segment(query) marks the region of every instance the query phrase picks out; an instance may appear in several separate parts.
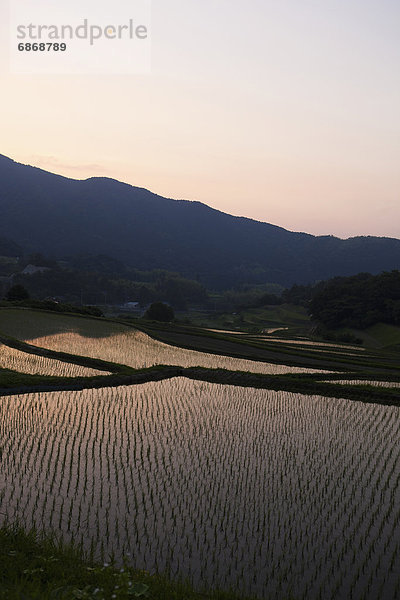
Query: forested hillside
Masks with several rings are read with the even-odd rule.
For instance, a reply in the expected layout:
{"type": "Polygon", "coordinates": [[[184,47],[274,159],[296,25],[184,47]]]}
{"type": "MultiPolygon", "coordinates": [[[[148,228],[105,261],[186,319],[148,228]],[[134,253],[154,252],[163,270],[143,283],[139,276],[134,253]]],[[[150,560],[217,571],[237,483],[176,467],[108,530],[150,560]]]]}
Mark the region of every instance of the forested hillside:
{"type": "Polygon", "coordinates": [[[110,179],[96,178],[81,181],[69,179],[17,163],[5,157],[0,157],[0,236],[4,236],[23,248],[25,252],[41,252],[49,257],[60,259],[66,256],[89,255],[106,255],[127,265],[142,270],[162,269],[177,272],[182,276],[199,281],[208,288],[221,289],[244,284],[278,283],[285,286],[317,281],[338,275],[350,275],[363,271],[374,273],[400,268],[400,240],[386,238],[360,237],[343,240],[330,236],[317,237],[304,233],[294,233],[277,226],[223,213],[198,202],[167,199],[145,190],[110,179]]]}

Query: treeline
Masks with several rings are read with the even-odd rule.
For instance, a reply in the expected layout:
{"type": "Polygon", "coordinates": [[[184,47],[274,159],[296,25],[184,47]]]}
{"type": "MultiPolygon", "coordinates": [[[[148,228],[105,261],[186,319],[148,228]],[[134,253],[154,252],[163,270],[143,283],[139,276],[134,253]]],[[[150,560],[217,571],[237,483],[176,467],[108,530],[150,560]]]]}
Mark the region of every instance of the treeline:
{"type": "Polygon", "coordinates": [[[243,286],[242,288],[223,291],[215,295],[210,302],[210,308],[214,307],[221,312],[226,312],[235,311],[239,312],[244,310],[282,304],[282,300],[280,296],[282,290],[281,286],[274,284],[265,284],[262,286],[243,286]],[[271,291],[264,291],[268,289],[271,291]]]}
{"type": "MultiPolygon", "coordinates": [[[[62,303],[49,300],[38,300],[27,298],[26,299],[10,300],[7,299],[0,301],[0,306],[8,308],[12,306],[37,309],[45,310],[60,313],[71,313],[89,316],[102,317],[104,316],[102,311],[97,306],[80,306],[62,303]]],[[[19,286],[18,283],[15,287],[19,286]]]]}
{"type": "Polygon", "coordinates": [[[110,304],[123,304],[127,302],[138,302],[143,307],[155,302],[166,302],[180,311],[193,306],[220,312],[238,311],[249,308],[254,308],[281,303],[280,294],[284,288],[278,284],[269,283],[255,286],[251,285],[241,285],[233,289],[209,293],[200,281],[187,278],[178,273],[161,269],[143,270],[131,267],[116,259],[105,255],[83,255],[70,257],[57,261],[36,253],[9,260],[7,264],[7,274],[14,274],[8,284],[8,288],[3,290],[3,296],[11,285],[19,284],[28,290],[30,297],[38,299],[55,298],[67,303],[103,305],[110,304]],[[29,265],[46,268],[41,272],[26,275],[22,274],[23,269],[29,265]]]}
{"type": "Polygon", "coordinates": [[[55,262],[36,255],[21,260],[19,266],[20,270],[27,264],[46,267],[47,270],[29,275],[15,273],[11,284],[19,284],[25,287],[32,298],[43,299],[50,297],[55,297],[72,304],[122,304],[128,302],[138,302],[142,306],[159,301],[168,302],[177,309],[185,309],[189,304],[204,303],[207,299],[207,293],[203,285],[197,281],[186,279],[177,273],[161,270],[141,271],[127,267],[118,261],[106,256],[77,258],[55,262]]]}
{"type": "Polygon", "coordinates": [[[364,329],[378,322],[382,322],[395,325],[400,325],[400,273],[397,269],[390,272],[384,272],[375,276],[368,273],[361,273],[357,275],[348,277],[337,277],[313,286],[294,286],[283,293],[282,297],[285,302],[306,306],[312,319],[321,323],[328,328],[333,329],[345,327],[364,329]]]}

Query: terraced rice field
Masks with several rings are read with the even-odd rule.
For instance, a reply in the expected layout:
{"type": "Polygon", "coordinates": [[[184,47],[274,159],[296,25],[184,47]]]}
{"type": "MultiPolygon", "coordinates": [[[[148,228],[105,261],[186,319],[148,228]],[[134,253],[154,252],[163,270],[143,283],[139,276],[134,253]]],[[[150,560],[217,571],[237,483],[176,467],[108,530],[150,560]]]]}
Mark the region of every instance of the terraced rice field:
{"type": "Polygon", "coordinates": [[[198,585],[230,587],[265,598],[281,599],[291,592],[293,599],[397,600],[400,596],[399,546],[400,510],[400,408],[295,394],[217,385],[178,378],[156,383],[110,389],[20,395],[3,398],[0,407],[0,516],[46,527],[73,537],[105,559],[113,551],[118,559],[129,555],[137,567],[149,570],[171,570],[172,576],[188,576],[198,585]]]}
{"type": "Polygon", "coordinates": [[[329,380],[328,384],[329,383],[341,384],[348,385],[367,385],[377,387],[383,387],[400,388],[400,382],[386,382],[374,380],[329,380]]]}
{"type": "Polygon", "coordinates": [[[68,377],[89,377],[99,375],[105,375],[105,372],[65,362],[58,360],[23,352],[0,343],[0,368],[9,369],[23,373],[30,374],[38,374],[47,376],[68,377]]]}
{"type": "Polygon", "coordinates": [[[275,337],[265,336],[261,336],[257,335],[252,337],[268,341],[279,342],[285,344],[289,344],[305,346],[310,346],[323,349],[330,350],[341,349],[350,350],[354,350],[360,352],[364,352],[365,348],[359,346],[355,346],[325,342],[322,342],[303,339],[289,339],[275,337]]]}
{"type": "Polygon", "coordinates": [[[237,371],[245,371],[268,374],[301,373],[327,373],[328,371],[282,365],[235,358],[204,353],[171,346],[153,339],[144,333],[122,325],[87,319],[47,314],[37,316],[29,311],[17,311],[0,311],[0,331],[4,333],[43,348],[70,353],[127,365],[136,368],[144,368],[159,364],[193,367],[220,368],[237,371]],[[6,312],[10,313],[8,320],[4,317],[6,312]]]}

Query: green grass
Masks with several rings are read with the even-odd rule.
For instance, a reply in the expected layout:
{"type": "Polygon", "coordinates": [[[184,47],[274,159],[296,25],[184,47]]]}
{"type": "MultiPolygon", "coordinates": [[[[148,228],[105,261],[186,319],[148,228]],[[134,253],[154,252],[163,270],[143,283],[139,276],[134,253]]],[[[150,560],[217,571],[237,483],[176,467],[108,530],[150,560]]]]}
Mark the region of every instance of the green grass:
{"type": "Polygon", "coordinates": [[[7,389],[12,389],[24,386],[28,387],[43,384],[55,385],[66,379],[51,376],[37,375],[22,373],[8,369],[0,369],[0,388],[7,389]]]}
{"type": "Polygon", "coordinates": [[[60,313],[54,313],[49,311],[20,308],[0,308],[0,332],[6,335],[22,340],[28,341],[38,337],[48,336],[53,334],[72,331],[89,338],[106,338],[119,333],[126,331],[126,326],[99,318],[80,315],[60,313]]]}
{"type": "Polygon", "coordinates": [[[241,597],[230,591],[210,591],[196,592],[189,583],[173,582],[167,575],[152,575],[144,571],[137,570],[125,564],[123,568],[118,568],[113,564],[103,565],[86,558],[79,548],[59,542],[53,538],[44,536],[33,530],[27,532],[17,526],[3,526],[0,530],[0,600],[75,600],[80,599],[91,600],[125,600],[138,598],[153,600],[237,600],[241,597]]]}
{"type": "Polygon", "coordinates": [[[140,384],[152,381],[158,381],[182,375],[185,370],[178,367],[163,365],[138,370],[130,369],[129,373],[124,372],[101,376],[85,377],[58,377],[38,375],[31,375],[5,369],[0,369],[0,396],[9,395],[19,393],[78,390],[97,388],[113,387],[140,384]]]}
{"type": "Polygon", "coordinates": [[[289,328],[304,328],[309,329],[310,325],[310,319],[303,307],[286,304],[275,306],[269,306],[261,308],[249,309],[242,312],[244,321],[261,328],[272,328],[276,327],[289,328]]]}
{"type": "Polygon", "coordinates": [[[210,328],[238,330],[257,333],[266,328],[287,328],[297,334],[304,334],[309,330],[311,325],[310,320],[304,308],[287,304],[262,307],[258,308],[239,310],[236,312],[227,313],[192,311],[180,314],[179,317],[184,323],[186,319],[196,326],[210,328]]]}
{"type": "Polygon", "coordinates": [[[400,349],[400,327],[383,323],[378,323],[364,330],[354,330],[357,336],[361,338],[367,347],[379,349],[384,348],[389,349],[400,349]]]}

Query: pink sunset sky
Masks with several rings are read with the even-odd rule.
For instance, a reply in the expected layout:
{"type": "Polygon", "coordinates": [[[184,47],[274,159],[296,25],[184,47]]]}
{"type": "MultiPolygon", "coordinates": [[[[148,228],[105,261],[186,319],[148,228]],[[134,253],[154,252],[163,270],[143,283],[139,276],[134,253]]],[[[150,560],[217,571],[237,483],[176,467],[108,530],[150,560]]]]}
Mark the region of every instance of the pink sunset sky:
{"type": "Polygon", "coordinates": [[[1,138],[0,153],[22,162],[74,178],[105,176],[150,189],[163,196],[200,201],[226,212],[276,224],[292,230],[346,237],[360,235],[400,236],[400,5],[398,0],[253,0],[247,3],[234,0],[152,0],[152,70],[147,75],[15,75],[8,69],[8,19],[5,5],[0,9],[1,25],[0,66],[1,104],[0,124],[1,138]]]}

